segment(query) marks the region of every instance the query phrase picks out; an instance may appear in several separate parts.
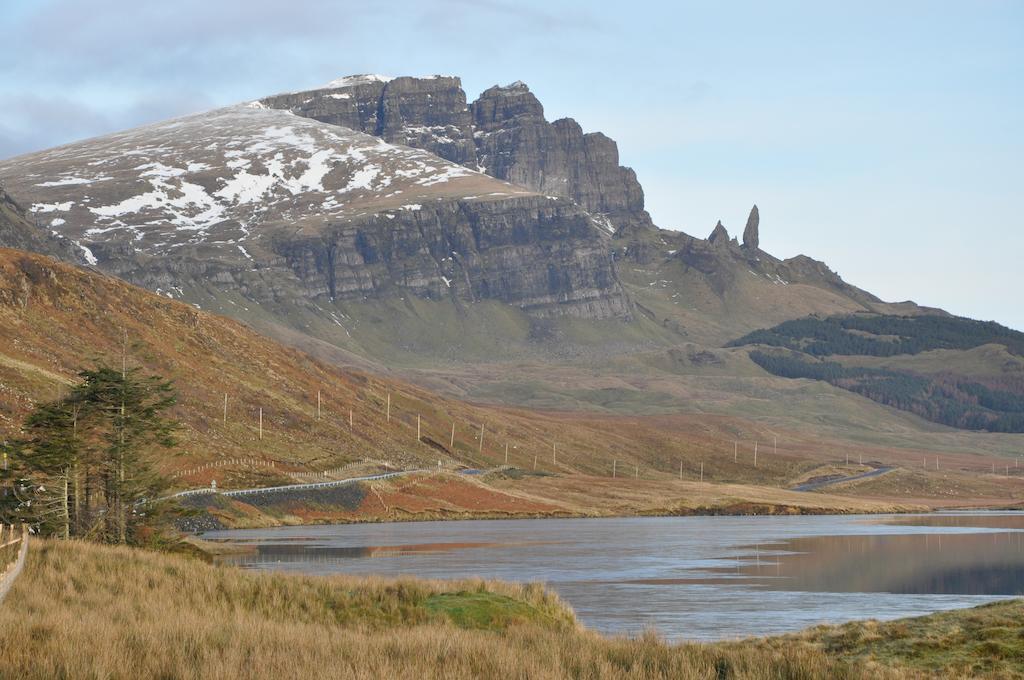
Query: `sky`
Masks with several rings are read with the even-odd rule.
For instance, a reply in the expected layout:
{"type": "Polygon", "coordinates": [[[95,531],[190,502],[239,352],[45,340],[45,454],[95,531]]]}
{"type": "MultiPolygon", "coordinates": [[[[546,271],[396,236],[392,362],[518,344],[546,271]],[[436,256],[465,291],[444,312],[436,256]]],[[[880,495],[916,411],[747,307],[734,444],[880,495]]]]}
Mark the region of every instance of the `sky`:
{"type": "Polygon", "coordinates": [[[313,87],[345,74],[460,75],[470,100],[491,85],[524,80],[543,103],[549,120],[571,115],[588,131],[600,130],[618,141],[622,163],[636,169],[656,225],[705,237],[720,218],[733,234],[741,232],[752,203],[760,207],[762,249],[782,258],[802,253],[824,261],[848,281],[890,301],[910,300],[1024,330],[1024,51],[1024,3],[1019,0],[907,0],[723,2],[439,0],[373,2],[340,0],[178,0],[170,4],[129,0],[4,0],[4,48],[0,54],[0,158],[269,94],[313,87]]]}

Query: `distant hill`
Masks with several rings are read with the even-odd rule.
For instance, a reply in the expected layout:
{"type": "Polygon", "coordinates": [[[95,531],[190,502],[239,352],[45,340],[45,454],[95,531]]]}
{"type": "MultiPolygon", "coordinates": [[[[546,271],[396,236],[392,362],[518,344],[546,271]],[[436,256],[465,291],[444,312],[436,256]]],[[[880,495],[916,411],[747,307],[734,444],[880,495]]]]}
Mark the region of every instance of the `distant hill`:
{"type": "Polygon", "coordinates": [[[786,322],[773,328],[756,331],[732,342],[730,346],[754,346],[771,348],[750,350],[750,358],[765,370],[782,377],[822,380],[880,402],[953,427],[1000,432],[1024,432],[1024,334],[996,324],[949,316],[902,317],[857,315],[823,319],[809,318],[786,322]],[[1007,353],[994,370],[978,363],[978,348],[1001,348],[1007,353]],[[942,355],[930,362],[928,355],[942,355]]]}

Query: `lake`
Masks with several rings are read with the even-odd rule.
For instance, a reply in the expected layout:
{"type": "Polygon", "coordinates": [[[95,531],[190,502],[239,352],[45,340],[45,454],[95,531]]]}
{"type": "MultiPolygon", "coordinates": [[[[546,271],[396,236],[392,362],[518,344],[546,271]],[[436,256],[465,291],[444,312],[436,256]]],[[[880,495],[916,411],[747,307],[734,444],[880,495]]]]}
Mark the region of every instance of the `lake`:
{"type": "Polygon", "coordinates": [[[867,618],[889,619],[969,606],[1024,594],[1024,513],[966,512],[922,515],[630,518],[462,521],[313,526],[207,532],[202,538],[250,547],[251,551],[224,559],[246,568],[317,574],[414,575],[429,578],[481,577],[546,583],[573,607],[582,623],[603,633],[636,633],[650,627],[672,639],[710,640],[795,631],[811,625],[867,618]]]}

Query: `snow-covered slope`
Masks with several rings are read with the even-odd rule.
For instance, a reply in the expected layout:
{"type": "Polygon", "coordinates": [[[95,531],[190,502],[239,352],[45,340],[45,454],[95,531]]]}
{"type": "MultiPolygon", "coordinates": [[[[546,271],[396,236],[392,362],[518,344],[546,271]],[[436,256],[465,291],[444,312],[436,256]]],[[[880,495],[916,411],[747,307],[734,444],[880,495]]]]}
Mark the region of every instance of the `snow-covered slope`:
{"type": "Polygon", "coordinates": [[[428,152],[387,143],[378,138],[253,103],[175,119],[0,162],[0,178],[37,219],[86,248],[107,242],[130,242],[135,250],[157,255],[187,244],[239,246],[282,227],[294,232],[314,233],[330,222],[390,210],[414,210],[443,199],[485,200],[532,194],[528,191],[444,160],[428,152]]]}

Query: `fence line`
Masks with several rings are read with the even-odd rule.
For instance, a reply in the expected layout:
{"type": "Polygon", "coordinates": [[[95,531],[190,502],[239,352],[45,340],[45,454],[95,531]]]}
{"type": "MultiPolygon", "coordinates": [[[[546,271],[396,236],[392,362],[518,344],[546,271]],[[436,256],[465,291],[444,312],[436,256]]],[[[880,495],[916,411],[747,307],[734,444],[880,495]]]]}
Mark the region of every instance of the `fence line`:
{"type": "MultiPolygon", "coordinates": [[[[6,565],[2,574],[0,574],[0,603],[4,599],[16,579],[23,569],[27,554],[28,548],[28,529],[26,525],[22,525],[20,537],[14,538],[0,545],[0,549],[20,542],[20,546],[17,557],[10,564],[6,565]]],[[[13,524],[10,528],[12,534],[14,531],[13,524]]],[[[0,535],[2,535],[2,530],[0,530],[0,535]]]]}
{"type": "Polygon", "coordinates": [[[236,458],[223,459],[202,464],[192,468],[172,473],[170,478],[177,478],[189,476],[207,469],[219,468],[226,467],[230,465],[246,465],[256,467],[266,467],[275,468],[278,461],[249,457],[234,457],[236,458]]]}

